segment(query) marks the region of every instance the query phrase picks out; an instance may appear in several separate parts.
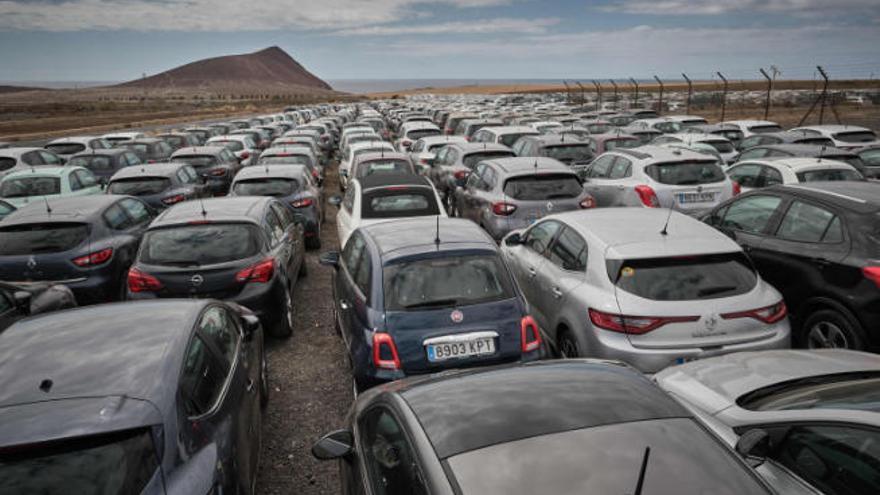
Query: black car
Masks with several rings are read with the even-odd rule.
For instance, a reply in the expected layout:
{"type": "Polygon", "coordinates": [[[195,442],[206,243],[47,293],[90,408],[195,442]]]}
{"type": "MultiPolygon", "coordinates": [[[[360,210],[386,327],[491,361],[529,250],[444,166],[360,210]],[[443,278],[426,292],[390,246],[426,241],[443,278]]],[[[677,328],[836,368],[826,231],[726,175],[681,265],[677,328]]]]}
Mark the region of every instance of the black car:
{"type": "Polygon", "coordinates": [[[774,145],[763,145],[754,147],[740,153],[732,162],[766,158],[789,157],[821,158],[843,162],[853,166],[866,178],[880,178],[880,168],[871,169],[855,151],[826,146],[807,144],[776,144],[774,145]]]}
{"type": "Polygon", "coordinates": [[[447,373],[407,380],[375,388],[358,398],[347,418],[345,428],[326,435],[313,446],[312,454],[320,460],[339,459],[343,494],[423,494],[496,495],[571,494],[768,494],[772,493],[746,463],[679,404],[638,372],[619,363],[581,360],[564,360],[447,373]]]}
{"type": "Polygon", "coordinates": [[[134,197],[114,195],[93,195],[53,199],[47,203],[33,202],[9,215],[0,224],[0,280],[19,282],[52,282],[67,285],[74,293],[80,305],[124,299],[126,274],[135,256],[143,233],[155,214],[147,204],[134,197]]]}
{"type": "Polygon", "coordinates": [[[353,231],[341,254],[333,252],[322,255],[322,263],[335,267],[333,286],[335,321],[349,354],[355,390],[364,390],[374,385],[411,375],[435,372],[453,367],[485,365],[538,359],[546,355],[542,336],[534,320],[527,312],[526,302],[494,242],[475,224],[467,220],[432,217],[421,217],[376,223],[353,231]]]}
{"type": "Polygon", "coordinates": [[[75,154],[69,158],[67,165],[72,166],[81,166],[87,168],[93,173],[100,183],[105,184],[118,171],[127,167],[144,163],[134,151],[123,148],[112,148],[75,154]]]}
{"type": "Polygon", "coordinates": [[[267,371],[260,323],[247,309],[215,301],[182,300],[102,305],[63,311],[15,323],[0,336],[0,494],[118,494],[149,495],[231,493],[254,493],[261,445],[261,410],[268,402],[267,371]]]}
{"type": "MultiPolygon", "coordinates": [[[[170,132],[157,135],[156,137],[162,139],[167,142],[173,151],[186,147],[198,146],[205,142],[201,141],[197,134],[193,132],[170,132]]],[[[205,141],[207,140],[206,136],[205,141]]]]}
{"type": "Polygon", "coordinates": [[[192,166],[206,181],[209,191],[215,195],[225,195],[228,191],[234,177],[242,167],[237,157],[227,148],[217,145],[181,148],[172,154],[170,161],[186,163],[192,166]]]}
{"type": "Polygon", "coordinates": [[[880,350],[880,184],[871,182],[814,182],[796,185],[768,187],[736,197],[719,205],[704,220],[736,240],[751,257],[762,278],[780,290],[789,309],[795,343],[808,348],[833,347],[880,350]]]}
{"type": "Polygon", "coordinates": [[[158,211],[178,203],[189,200],[206,197],[210,195],[205,179],[190,165],[182,162],[175,162],[123,168],[111,177],[105,191],[109,194],[117,194],[137,196],[158,211]]]}
{"type": "Polygon", "coordinates": [[[264,197],[232,197],[180,203],[161,213],[146,232],[140,249],[128,275],[128,299],[147,299],[185,297],[229,300],[250,308],[259,317],[270,334],[277,337],[288,337],[292,334],[294,314],[293,288],[300,277],[306,273],[303,227],[295,223],[293,214],[276,199],[264,197]]]}
{"type": "Polygon", "coordinates": [[[119,146],[134,151],[140,157],[143,162],[150,163],[155,163],[168,161],[173,152],[171,145],[162,139],[156,138],[141,138],[120,143],[119,146]]]}
{"type": "Polygon", "coordinates": [[[60,284],[45,283],[15,284],[0,281],[0,332],[18,320],[28,316],[40,314],[63,309],[76,307],[75,297],[69,288],[60,284]]]}
{"type": "Polygon", "coordinates": [[[524,136],[514,143],[512,150],[520,157],[547,157],[555,159],[564,163],[578,172],[585,169],[593,160],[594,154],[588,141],[579,139],[575,136],[563,134],[547,134],[535,136],[524,136]]]}

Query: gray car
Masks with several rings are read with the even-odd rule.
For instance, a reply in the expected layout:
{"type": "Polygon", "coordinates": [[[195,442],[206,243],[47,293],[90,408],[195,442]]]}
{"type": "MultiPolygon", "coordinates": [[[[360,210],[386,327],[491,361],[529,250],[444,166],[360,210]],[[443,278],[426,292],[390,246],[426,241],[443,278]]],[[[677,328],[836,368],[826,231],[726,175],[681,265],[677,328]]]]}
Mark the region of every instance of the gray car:
{"type": "Polygon", "coordinates": [[[485,229],[494,239],[499,240],[512,230],[525,228],[548,214],[585,208],[592,208],[595,204],[591,195],[585,192],[576,173],[564,164],[554,159],[541,157],[519,157],[487,160],[477,164],[464,187],[457,188],[454,204],[454,215],[470,219],[485,229]]]}
{"type": "Polygon", "coordinates": [[[756,467],[756,471],[781,495],[824,494],[880,494],[880,409],[878,405],[880,359],[877,355],[840,349],[807,351],[772,351],[741,353],[703,360],[669,368],[655,375],[654,380],[677,399],[756,467]]]}
{"type": "Polygon", "coordinates": [[[686,150],[665,148],[658,146],[644,146],[632,149],[618,149],[602,154],[593,161],[587,173],[586,191],[593,195],[598,207],[619,206],[633,206],[657,208],[672,208],[694,215],[699,215],[738,193],[738,186],[727,177],[713,156],[686,150]]]}
{"type": "Polygon", "coordinates": [[[760,277],[739,245],[721,233],[695,219],[676,212],[630,208],[607,208],[550,215],[527,230],[512,232],[502,243],[502,252],[530,304],[531,313],[550,340],[564,357],[582,356],[622,360],[644,372],[656,372],[673,363],[744,350],[789,348],[790,328],[781,294],[760,277]]]}
{"type": "Polygon", "coordinates": [[[588,141],[579,139],[575,136],[562,134],[544,134],[537,136],[524,136],[513,145],[513,151],[520,157],[548,157],[559,161],[567,165],[581,176],[595,156],[588,141]]]}
{"type": "Polygon", "coordinates": [[[427,175],[434,184],[438,191],[445,200],[448,211],[454,202],[456,188],[464,186],[468,176],[479,161],[488,159],[507,158],[516,156],[509,147],[499,144],[477,143],[466,143],[454,143],[439,149],[432,163],[431,168],[427,175]]]}

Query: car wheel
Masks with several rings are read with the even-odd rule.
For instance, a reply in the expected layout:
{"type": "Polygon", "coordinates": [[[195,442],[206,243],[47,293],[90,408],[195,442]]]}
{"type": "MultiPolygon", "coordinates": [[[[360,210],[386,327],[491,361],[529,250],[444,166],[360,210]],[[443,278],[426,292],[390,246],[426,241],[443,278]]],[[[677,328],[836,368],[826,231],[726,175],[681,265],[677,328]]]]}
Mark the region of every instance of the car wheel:
{"type": "Polygon", "coordinates": [[[290,293],[290,290],[285,289],[282,301],[282,313],[273,329],[272,335],[277,338],[287,338],[291,336],[293,331],[293,300],[290,293]]]}
{"type": "Polygon", "coordinates": [[[861,336],[861,330],[851,318],[835,310],[829,309],[821,309],[811,314],[805,321],[802,328],[802,345],[810,349],[831,348],[838,348],[860,350],[864,348],[864,341],[861,336]]]}
{"type": "Polygon", "coordinates": [[[305,243],[307,249],[312,250],[320,249],[321,245],[320,234],[320,228],[313,237],[306,238],[305,243]]]}
{"type": "Polygon", "coordinates": [[[577,341],[569,330],[560,330],[558,341],[558,351],[562,359],[567,359],[580,357],[581,355],[580,349],[577,341]]]}

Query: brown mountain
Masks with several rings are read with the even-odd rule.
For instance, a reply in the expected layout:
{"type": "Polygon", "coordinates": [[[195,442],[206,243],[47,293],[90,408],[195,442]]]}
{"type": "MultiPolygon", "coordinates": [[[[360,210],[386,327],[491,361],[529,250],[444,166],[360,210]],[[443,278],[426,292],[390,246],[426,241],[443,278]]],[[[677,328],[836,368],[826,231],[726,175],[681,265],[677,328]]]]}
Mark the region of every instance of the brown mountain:
{"type": "Polygon", "coordinates": [[[277,45],[251,54],[223,56],[196,61],[159,74],[121,84],[116,87],[155,89],[179,89],[184,88],[217,89],[234,87],[251,86],[260,88],[293,86],[323,90],[333,90],[328,84],[308,71],[277,45]]]}

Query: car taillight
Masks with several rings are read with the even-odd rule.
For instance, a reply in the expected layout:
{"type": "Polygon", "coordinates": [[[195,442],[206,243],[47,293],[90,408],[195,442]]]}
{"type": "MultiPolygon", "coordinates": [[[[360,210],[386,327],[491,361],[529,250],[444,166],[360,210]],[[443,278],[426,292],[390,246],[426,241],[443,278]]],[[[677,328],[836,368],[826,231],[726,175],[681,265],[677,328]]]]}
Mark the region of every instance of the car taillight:
{"type": "Polygon", "coordinates": [[[461,170],[460,171],[456,171],[453,175],[456,180],[463,180],[467,178],[470,172],[461,170]]]}
{"type": "Polygon", "coordinates": [[[737,196],[738,195],[742,192],[741,187],[741,185],[736,181],[732,181],[732,188],[733,186],[732,192],[733,196],[737,196]]]}
{"type": "Polygon", "coordinates": [[[213,176],[217,177],[221,177],[226,175],[226,169],[214,169],[210,171],[210,175],[213,176]]]}
{"type": "Polygon", "coordinates": [[[768,324],[773,324],[785,318],[787,314],[787,308],[784,302],[781,301],[776,304],[769,306],[751,310],[736,312],[721,314],[722,319],[752,318],[768,324]]]}
{"type": "Polygon", "coordinates": [[[314,202],[312,198],[305,198],[299,200],[293,201],[289,204],[295,208],[302,208],[306,207],[311,206],[314,202]]]}
{"type": "Polygon", "coordinates": [[[593,208],[596,206],[595,203],[594,199],[592,197],[588,197],[584,199],[579,203],[580,208],[585,209],[593,208]]]}
{"type": "Polygon", "coordinates": [[[521,351],[524,353],[531,352],[539,349],[542,343],[542,338],[537,324],[533,317],[527,315],[521,319],[521,351]]]}
{"type": "Polygon", "coordinates": [[[270,281],[274,274],[274,268],[275,262],[274,258],[266,258],[258,263],[249,267],[239,271],[235,277],[238,282],[250,283],[251,282],[266,283],[270,281]]]}
{"type": "Polygon", "coordinates": [[[373,363],[376,368],[384,369],[397,370],[401,369],[401,364],[397,350],[393,339],[390,334],[377,331],[373,333],[372,343],[373,355],[373,363]]]}
{"type": "Polygon", "coordinates": [[[135,268],[131,268],[128,273],[127,282],[129,291],[134,293],[143,292],[153,292],[161,290],[163,287],[162,283],[155,277],[151,275],[143,273],[135,268]]]}
{"type": "Polygon", "coordinates": [[[317,170],[312,170],[311,173],[313,177],[313,178],[317,179],[319,178],[319,174],[317,170]]]}
{"type": "Polygon", "coordinates": [[[659,207],[659,201],[654,190],[650,186],[644,185],[639,185],[635,187],[635,191],[643,205],[647,207],[659,207]]]}
{"type": "Polygon", "coordinates": [[[622,333],[636,335],[640,335],[644,334],[671,323],[693,322],[699,320],[700,316],[682,316],[664,317],[642,316],[623,315],[604,312],[590,308],[588,311],[590,319],[593,325],[602,329],[622,333]]]}
{"type": "Polygon", "coordinates": [[[516,209],[516,205],[504,202],[497,202],[492,204],[492,209],[494,214],[501,216],[508,216],[512,214],[516,209]]]}
{"type": "Polygon", "coordinates": [[[177,194],[177,195],[170,196],[162,199],[162,203],[166,204],[167,205],[172,205],[181,202],[185,200],[185,196],[181,194],[177,194]]]}
{"type": "Polygon", "coordinates": [[[880,288],[880,266],[869,266],[862,269],[863,275],[868,279],[875,283],[878,288],[880,288]]]}
{"type": "Polygon", "coordinates": [[[109,260],[113,254],[113,248],[108,248],[75,258],[71,261],[78,267],[89,267],[101,265],[109,260]]]}
{"type": "Polygon", "coordinates": [[[240,158],[242,159],[246,159],[250,157],[250,153],[248,151],[244,151],[240,153],[240,158]]]}
{"type": "Polygon", "coordinates": [[[157,160],[151,159],[150,159],[146,162],[149,164],[157,163],[157,160]]]}

